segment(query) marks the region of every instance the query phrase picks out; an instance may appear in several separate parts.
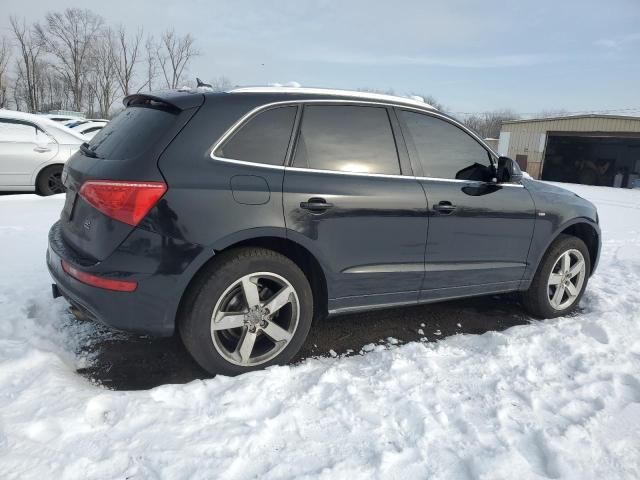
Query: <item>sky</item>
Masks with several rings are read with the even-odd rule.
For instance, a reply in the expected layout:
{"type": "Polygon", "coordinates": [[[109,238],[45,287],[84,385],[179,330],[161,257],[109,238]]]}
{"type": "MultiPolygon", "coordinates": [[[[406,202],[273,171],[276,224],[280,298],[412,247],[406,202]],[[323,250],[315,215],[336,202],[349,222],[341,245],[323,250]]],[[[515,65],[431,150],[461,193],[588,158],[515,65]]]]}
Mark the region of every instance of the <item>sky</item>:
{"type": "Polygon", "coordinates": [[[32,21],[41,20],[47,11],[73,7],[88,8],[103,16],[109,25],[123,24],[132,31],[143,26],[145,33],[158,35],[168,27],[194,36],[200,55],[191,62],[189,77],[211,80],[223,75],[239,86],[294,82],[306,86],[357,89],[393,90],[397,94],[432,95],[452,113],[471,113],[508,108],[525,115],[562,109],[571,112],[606,111],[610,113],[640,115],[640,0],[481,0],[307,1],[299,0],[237,1],[165,0],[1,0],[0,33],[8,34],[10,14],[32,21]]]}

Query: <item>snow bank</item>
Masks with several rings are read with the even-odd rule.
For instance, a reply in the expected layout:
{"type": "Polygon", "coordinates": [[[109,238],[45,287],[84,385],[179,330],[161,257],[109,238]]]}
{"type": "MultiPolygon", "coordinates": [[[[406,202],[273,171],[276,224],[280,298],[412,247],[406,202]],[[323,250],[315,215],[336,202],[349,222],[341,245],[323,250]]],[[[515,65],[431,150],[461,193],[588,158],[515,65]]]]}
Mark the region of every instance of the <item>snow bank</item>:
{"type": "Polygon", "coordinates": [[[235,378],[220,377],[179,386],[169,385],[142,392],[112,392],[92,384],[73,372],[91,360],[76,355],[77,347],[99,334],[94,326],[78,324],[69,317],[64,300],[51,300],[49,278],[44,262],[47,229],[62,208],[62,197],[40,198],[28,195],[0,197],[0,478],[284,478],[536,478],[598,479],[640,478],[640,191],[576,186],[567,186],[598,204],[604,236],[604,248],[598,272],[590,283],[579,315],[478,335],[459,335],[431,344],[414,343],[353,357],[310,359],[295,367],[277,367],[235,378]]]}

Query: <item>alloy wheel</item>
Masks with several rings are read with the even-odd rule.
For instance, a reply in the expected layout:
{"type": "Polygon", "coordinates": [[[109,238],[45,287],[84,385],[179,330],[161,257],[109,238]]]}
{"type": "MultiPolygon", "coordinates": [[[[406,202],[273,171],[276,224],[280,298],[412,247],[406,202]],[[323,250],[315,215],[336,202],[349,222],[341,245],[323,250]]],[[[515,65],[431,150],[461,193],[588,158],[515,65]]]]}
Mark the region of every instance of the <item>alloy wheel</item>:
{"type": "Polygon", "coordinates": [[[300,308],[299,298],[292,284],[283,277],[271,272],[256,272],[242,277],[231,284],[223,293],[214,308],[211,319],[211,338],[216,349],[223,358],[233,364],[247,367],[259,365],[270,361],[285,349],[293,337],[299,324],[300,308]]]}
{"type": "Polygon", "coordinates": [[[555,310],[563,310],[573,305],[580,293],[586,276],[586,262],[581,252],[575,249],[571,249],[562,253],[553,265],[547,284],[547,291],[550,304],[555,310]]]}

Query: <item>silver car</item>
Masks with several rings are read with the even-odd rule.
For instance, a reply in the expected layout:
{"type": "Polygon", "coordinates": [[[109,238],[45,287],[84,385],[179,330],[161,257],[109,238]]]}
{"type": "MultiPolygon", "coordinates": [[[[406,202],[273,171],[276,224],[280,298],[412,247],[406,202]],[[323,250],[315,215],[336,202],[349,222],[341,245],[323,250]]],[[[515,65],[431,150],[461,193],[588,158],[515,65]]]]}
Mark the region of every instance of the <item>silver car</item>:
{"type": "Polygon", "coordinates": [[[0,109],[0,191],[34,191],[42,195],[50,195],[64,192],[61,176],[64,163],[86,140],[83,136],[43,116],[39,115],[0,109]]]}

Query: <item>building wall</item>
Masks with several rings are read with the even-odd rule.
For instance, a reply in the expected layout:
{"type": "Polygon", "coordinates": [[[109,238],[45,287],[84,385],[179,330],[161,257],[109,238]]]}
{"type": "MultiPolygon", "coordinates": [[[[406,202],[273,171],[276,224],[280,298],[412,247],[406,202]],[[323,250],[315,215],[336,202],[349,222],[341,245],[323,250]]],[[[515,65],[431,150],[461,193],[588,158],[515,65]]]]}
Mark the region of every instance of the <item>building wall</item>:
{"type": "Polygon", "coordinates": [[[519,155],[527,155],[527,171],[533,178],[540,178],[546,145],[547,133],[559,131],[574,132],[595,132],[640,133],[640,118],[595,116],[587,116],[583,117],[571,117],[503,123],[501,131],[501,142],[508,137],[508,148],[502,147],[506,149],[506,155],[514,159],[519,155]],[[503,135],[508,131],[510,135],[503,135]]]}
{"type": "Polygon", "coordinates": [[[497,151],[498,145],[498,139],[496,138],[485,138],[484,141],[487,145],[489,145],[492,149],[497,151]]]}

